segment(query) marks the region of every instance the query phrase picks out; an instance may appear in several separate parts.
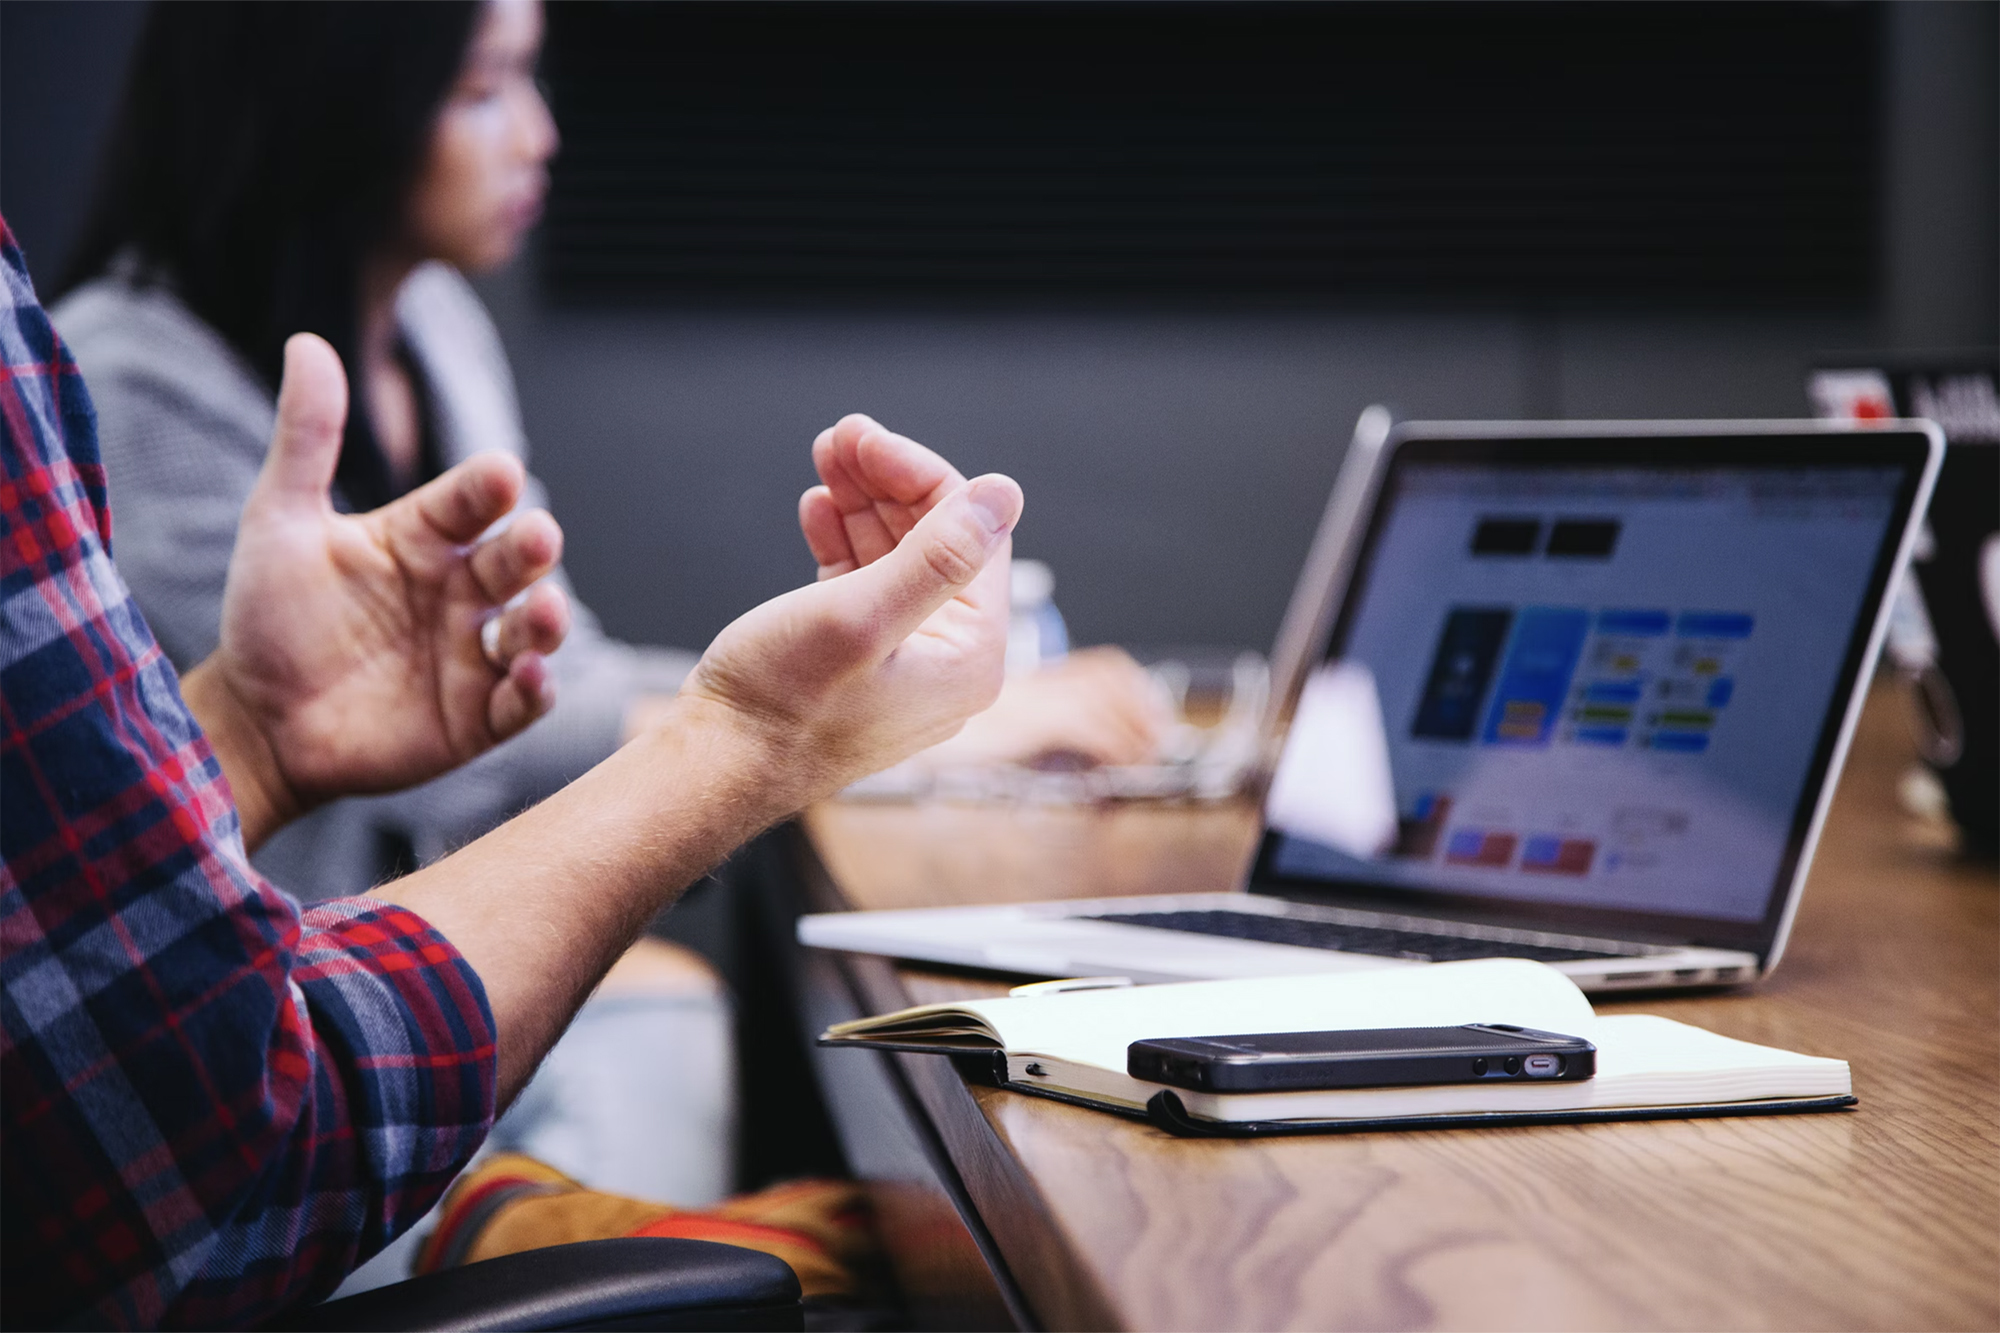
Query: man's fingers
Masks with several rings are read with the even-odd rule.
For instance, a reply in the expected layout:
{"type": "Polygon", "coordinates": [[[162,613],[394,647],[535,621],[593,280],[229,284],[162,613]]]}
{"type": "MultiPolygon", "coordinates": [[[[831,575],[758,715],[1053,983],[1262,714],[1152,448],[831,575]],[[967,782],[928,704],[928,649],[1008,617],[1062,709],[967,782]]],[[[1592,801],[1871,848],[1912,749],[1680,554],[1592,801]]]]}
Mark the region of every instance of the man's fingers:
{"type": "Polygon", "coordinates": [[[519,502],[526,476],[519,459],[496,452],[476,455],[382,510],[400,536],[412,539],[428,537],[459,545],[472,543],[519,502]]]}
{"type": "MultiPolygon", "coordinates": [[[[840,525],[839,544],[847,549],[855,565],[866,565],[893,549],[901,533],[892,530],[884,518],[884,512],[896,506],[871,496],[860,478],[828,443],[825,450],[816,442],[815,462],[834,513],[840,525]]],[[[822,434],[821,442],[831,442],[834,431],[822,434]]]]}
{"type": "MultiPolygon", "coordinates": [[[[896,547],[882,558],[842,579],[847,613],[872,624],[890,647],[908,637],[937,609],[972,586],[1018,522],[1024,502],[1020,488],[1011,478],[992,473],[962,485],[936,505],[896,547]]],[[[990,609],[1003,621],[1007,611],[1003,589],[990,609]]]]}
{"type": "Polygon", "coordinates": [[[915,441],[885,429],[866,415],[852,414],[816,439],[813,452],[816,468],[835,507],[842,516],[847,543],[857,564],[866,564],[888,553],[928,510],[964,480],[961,474],[941,457],[915,441]]]}
{"type": "Polygon", "coordinates": [[[852,510],[862,503],[886,502],[912,506],[934,503],[964,481],[962,474],[941,456],[910,438],[889,430],[864,414],[850,414],[821,436],[814,449],[815,464],[843,510],[852,510]]]}
{"type": "Polygon", "coordinates": [[[504,530],[473,548],[470,557],[471,570],[484,596],[495,605],[505,602],[546,575],[561,558],[562,532],[553,517],[542,509],[519,514],[504,530]]]}
{"type": "Polygon", "coordinates": [[[495,685],[489,697],[488,725],[496,741],[509,738],[549,711],[553,706],[556,695],[554,678],[545,658],[535,653],[522,653],[510,662],[507,675],[495,685]]]}
{"type": "Polygon", "coordinates": [[[856,467],[850,466],[851,436],[868,418],[850,415],[836,426],[821,432],[815,440],[812,451],[815,470],[840,512],[847,513],[871,509],[876,497],[869,495],[856,467]]]}
{"type": "Polygon", "coordinates": [[[546,583],[536,587],[516,605],[509,607],[497,617],[497,631],[493,636],[493,654],[501,662],[511,664],[521,654],[551,655],[566,638],[572,620],[568,601],[561,589],[546,583]]]}
{"type": "Polygon", "coordinates": [[[847,538],[842,516],[825,486],[809,488],[801,497],[799,511],[800,527],[819,570],[818,578],[825,579],[847,572],[858,566],[847,538]]]}
{"type": "MultiPolygon", "coordinates": [[[[941,456],[910,438],[890,431],[870,421],[868,427],[853,434],[852,461],[865,485],[873,495],[922,512],[965,481],[961,473],[941,456]]],[[[836,430],[836,445],[843,438],[836,430]]]]}
{"type": "Polygon", "coordinates": [[[338,463],[348,404],[348,385],[339,358],[330,345],[316,335],[304,333],[293,335],[285,344],[283,375],[279,392],[276,426],[257,486],[285,504],[325,505],[338,463]]]}

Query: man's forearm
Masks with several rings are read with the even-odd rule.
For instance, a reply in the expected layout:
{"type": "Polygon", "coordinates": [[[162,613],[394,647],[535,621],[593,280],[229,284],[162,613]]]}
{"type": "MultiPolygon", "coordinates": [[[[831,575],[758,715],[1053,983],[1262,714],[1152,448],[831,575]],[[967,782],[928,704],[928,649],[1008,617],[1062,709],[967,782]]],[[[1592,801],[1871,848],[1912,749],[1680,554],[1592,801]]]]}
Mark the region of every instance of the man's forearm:
{"type": "Polygon", "coordinates": [[[386,886],[372,895],[414,909],[457,947],[483,980],[499,1034],[499,1094],[502,1106],[518,1092],[583,1000],[653,915],[743,841],[793,811],[809,794],[722,705],[686,698],[676,702],[665,724],[638,738],[562,791],[442,861],[386,886]]]}
{"type": "Polygon", "coordinates": [[[179,681],[184,701],[201,726],[223,770],[236,803],[246,849],[254,853],[279,828],[304,813],[287,785],[267,738],[229,688],[222,672],[211,657],[186,673],[179,681]]]}

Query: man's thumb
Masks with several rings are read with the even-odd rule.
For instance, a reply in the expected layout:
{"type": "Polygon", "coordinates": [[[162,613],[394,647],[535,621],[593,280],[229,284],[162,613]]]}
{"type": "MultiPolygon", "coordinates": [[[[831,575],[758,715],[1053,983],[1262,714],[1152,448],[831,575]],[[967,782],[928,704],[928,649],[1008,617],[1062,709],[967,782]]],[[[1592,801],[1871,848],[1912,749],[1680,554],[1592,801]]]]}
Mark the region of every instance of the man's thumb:
{"type": "Polygon", "coordinates": [[[283,376],[278,396],[277,421],[259,484],[278,493],[285,501],[321,500],[328,494],[337,467],[348,404],[348,383],[338,356],[327,342],[314,334],[302,333],[293,335],[285,345],[283,376]]]}
{"type": "MultiPolygon", "coordinates": [[[[855,593],[866,599],[875,621],[898,643],[947,601],[971,588],[1019,519],[1025,501],[1020,486],[1009,477],[989,473],[966,482],[939,502],[891,551],[873,563],[844,577],[855,593]]],[[[1007,591],[1004,582],[994,593],[1000,615],[1005,616],[1007,591]]]]}

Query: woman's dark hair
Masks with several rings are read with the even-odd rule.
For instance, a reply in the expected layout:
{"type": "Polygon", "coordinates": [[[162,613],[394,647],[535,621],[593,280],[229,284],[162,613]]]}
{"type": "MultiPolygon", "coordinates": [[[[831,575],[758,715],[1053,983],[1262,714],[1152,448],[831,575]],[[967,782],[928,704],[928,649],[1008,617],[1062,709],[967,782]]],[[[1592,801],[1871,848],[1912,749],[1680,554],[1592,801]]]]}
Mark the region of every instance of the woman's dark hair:
{"type": "MultiPolygon", "coordinates": [[[[59,294],[106,271],[121,253],[133,254],[143,280],[164,279],[197,315],[219,331],[275,390],[286,337],[305,330],[327,338],[353,376],[358,369],[361,270],[366,256],[393,236],[404,201],[424,163],[431,127],[463,64],[478,14],[477,0],[388,3],[320,1],[213,3],[156,0],[145,21],[100,171],[96,198],[58,287],[59,294]]],[[[389,477],[358,391],[352,397],[340,467],[342,489],[357,506],[388,499],[389,477]]]]}

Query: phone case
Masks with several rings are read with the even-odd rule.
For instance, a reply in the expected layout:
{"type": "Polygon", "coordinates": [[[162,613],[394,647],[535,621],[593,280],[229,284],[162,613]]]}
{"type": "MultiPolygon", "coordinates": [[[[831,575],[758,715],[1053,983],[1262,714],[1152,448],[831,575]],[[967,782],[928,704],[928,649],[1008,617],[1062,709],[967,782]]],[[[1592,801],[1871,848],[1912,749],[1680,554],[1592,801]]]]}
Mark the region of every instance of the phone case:
{"type": "Polygon", "coordinates": [[[1220,1093],[1328,1090],[1369,1087],[1521,1081],[1578,1081],[1595,1075],[1595,1046],[1582,1038],[1501,1024],[1461,1026],[1238,1035],[1140,1041],[1128,1047],[1128,1072],[1134,1077],[1191,1090],[1220,1093]]]}

